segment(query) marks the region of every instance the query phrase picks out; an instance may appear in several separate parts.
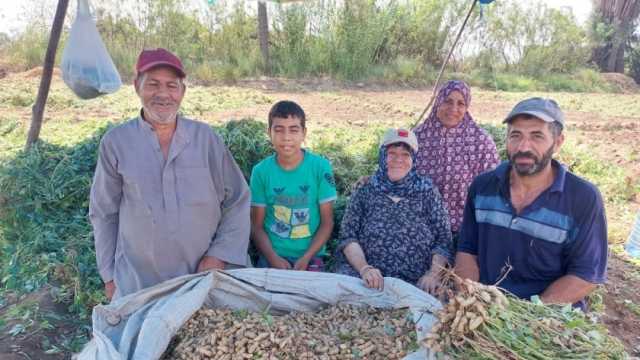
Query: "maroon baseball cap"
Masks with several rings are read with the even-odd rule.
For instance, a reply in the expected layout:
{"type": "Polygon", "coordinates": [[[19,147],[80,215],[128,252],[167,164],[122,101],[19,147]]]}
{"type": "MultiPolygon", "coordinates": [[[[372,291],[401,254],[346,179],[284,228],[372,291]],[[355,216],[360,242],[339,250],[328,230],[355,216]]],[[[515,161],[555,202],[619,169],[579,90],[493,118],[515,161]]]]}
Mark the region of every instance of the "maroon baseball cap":
{"type": "Polygon", "coordinates": [[[138,75],[154,67],[161,66],[168,66],[176,70],[179,76],[183,78],[186,76],[183,66],[179,58],[169,51],[162,48],[158,48],[154,49],[144,50],[139,55],[136,66],[136,71],[138,75]]]}

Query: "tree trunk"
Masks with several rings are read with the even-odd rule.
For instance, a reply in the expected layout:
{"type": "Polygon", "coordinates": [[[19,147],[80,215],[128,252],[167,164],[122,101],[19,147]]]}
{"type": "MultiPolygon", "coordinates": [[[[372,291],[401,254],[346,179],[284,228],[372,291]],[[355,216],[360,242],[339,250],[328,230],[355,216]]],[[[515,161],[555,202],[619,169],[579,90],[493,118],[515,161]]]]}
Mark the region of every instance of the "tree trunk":
{"type": "Polygon", "coordinates": [[[69,0],[58,0],[58,3],[45,56],[41,80],[35,104],[32,109],[32,115],[30,127],[25,148],[27,150],[38,140],[42,124],[43,116],[47,100],[51,82],[56,53],[68,6],[69,0]]]}
{"type": "MultiPolygon", "coordinates": [[[[615,35],[610,50],[607,55],[606,72],[617,72],[617,66],[619,62],[620,57],[622,57],[622,61],[624,61],[624,40],[619,38],[617,31],[615,35]]],[[[624,68],[623,68],[621,72],[624,72],[624,68]]]]}
{"type": "Polygon", "coordinates": [[[592,55],[592,59],[599,67],[602,71],[624,73],[624,58],[625,48],[633,35],[634,29],[633,25],[640,14],[640,0],[594,0],[594,12],[603,23],[609,26],[613,29],[613,34],[607,38],[602,46],[593,49],[592,55]]]}
{"type": "Polygon", "coordinates": [[[624,73],[625,71],[625,46],[621,46],[619,49],[615,66],[615,72],[620,73],[624,73]]]}
{"type": "Polygon", "coordinates": [[[260,48],[262,54],[264,67],[264,71],[265,75],[271,75],[271,67],[269,53],[269,46],[268,39],[269,35],[268,26],[268,21],[267,10],[265,2],[259,0],[258,5],[258,32],[260,48]]]}

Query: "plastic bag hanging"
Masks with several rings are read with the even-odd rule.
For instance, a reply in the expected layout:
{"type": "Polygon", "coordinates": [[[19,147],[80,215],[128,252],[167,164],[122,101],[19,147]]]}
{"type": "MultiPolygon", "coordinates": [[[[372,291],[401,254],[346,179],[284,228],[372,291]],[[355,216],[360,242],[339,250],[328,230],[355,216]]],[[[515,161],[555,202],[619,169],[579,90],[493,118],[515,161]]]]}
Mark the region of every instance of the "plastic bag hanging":
{"type": "Polygon", "coordinates": [[[100,36],[90,11],[88,0],[78,0],[77,16],[71,28],[68,40],[63,52],[61,65],[64,82],[76,95],[83,99],[89,99],[117,91],[122,84],[120,76],[100,36]]]}

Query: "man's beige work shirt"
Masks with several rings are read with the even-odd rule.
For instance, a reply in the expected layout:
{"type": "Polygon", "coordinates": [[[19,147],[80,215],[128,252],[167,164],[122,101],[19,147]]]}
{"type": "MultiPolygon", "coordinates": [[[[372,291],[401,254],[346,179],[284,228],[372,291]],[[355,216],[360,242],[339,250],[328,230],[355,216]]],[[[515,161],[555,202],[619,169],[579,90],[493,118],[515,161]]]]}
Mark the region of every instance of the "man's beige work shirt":
{"type": "Polygon", "coordinates": [[[101,141],[97,166],[91,191],[89,216],[93,225],[98,269],[103,281],[115,280],[117,298],[175,277],[195,272],[203,255],[213,256],[230,264],[246,265],[250,226],[250,192],[242,174],[225,145],[207,124],[179,117],[166,161],[163,155],[153,127],[139,116],[108,131],[101,141]]]}

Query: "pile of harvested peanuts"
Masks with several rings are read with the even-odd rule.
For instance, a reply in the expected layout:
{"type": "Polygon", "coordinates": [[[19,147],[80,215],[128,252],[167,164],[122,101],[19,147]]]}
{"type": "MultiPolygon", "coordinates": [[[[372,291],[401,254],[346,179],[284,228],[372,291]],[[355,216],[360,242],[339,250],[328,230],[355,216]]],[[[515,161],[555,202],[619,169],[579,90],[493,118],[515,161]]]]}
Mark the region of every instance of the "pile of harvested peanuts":
{"type": "Polygon", "coordinates": [[[294,312],[281,316],[272,316],[267,313],[253,313],[223,309],[201,309],[180,329],[162,359],[200,360],[209,359],[225,360],[240,359],[317,359],[321,360],[348,359],[400,359],[418,348],[414,323],[408,309],[378,309],[370,307],[359,307],[347,305],[329,306],[318,312],[294,312]]]}
{"type": "Polygon", "coordinates": [[[438,314],[439,322],[431,329],[430,333],[425,340],[425,345],[429,348],[436,351],[441,351],[451,346],[461,346],[464,342],[465,336],[473,332],[482,324],[489,319],[488,311],[489,307],[494,306],[500,309],[506,309],[508,305],[508,301],[506,296],[500,292],[497,287],[484,285],[466,279],[463,281],[459,281],[459,290],[455,297],[452,297],[449,302],[442,311],[438,314]]]}

